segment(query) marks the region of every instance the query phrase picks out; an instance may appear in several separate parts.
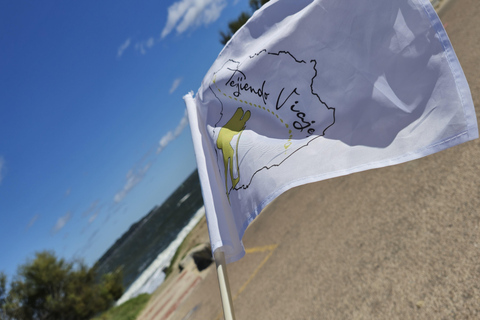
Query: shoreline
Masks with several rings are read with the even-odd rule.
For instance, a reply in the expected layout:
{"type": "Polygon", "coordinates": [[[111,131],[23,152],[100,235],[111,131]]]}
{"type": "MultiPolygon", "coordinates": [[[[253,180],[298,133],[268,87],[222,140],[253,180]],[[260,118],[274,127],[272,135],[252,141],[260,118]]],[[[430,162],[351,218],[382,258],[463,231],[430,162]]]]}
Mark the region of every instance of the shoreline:
{"type": "MultiPolygon", "coordinates": [[[[126,290],[120,299],[116,303],[117,306],[122,304],[140,294],[145,293],[153,294],[160,288],[167,278],[163,272],[164,269],[172,265],[175,254],[187,239],[192,238],[192,233],[195,234],[194,231],[205,217],[205,211],[202,205],[192,217],[189,222],[179,233],[174,241],[163,251],[159,255],[126,290]]],[[[178,265],[174,267],[178,269],[178,265]]]]}
{"type": "Polygon", "coordinates": [[[170,284],[175,281],[182,272],[179,270],[179,266],[180,262],[186,253],[192,248],[199,244],[203,243],[210,242],[209,238],[207,225],[205,213],[188,234],[184,239],[181,245],[178,247],[175,255],[170,262],[170,266],[172,269],[171,273],[167,275],[161,285],[152,293],[152,297],[162,293],[170,284]]]}

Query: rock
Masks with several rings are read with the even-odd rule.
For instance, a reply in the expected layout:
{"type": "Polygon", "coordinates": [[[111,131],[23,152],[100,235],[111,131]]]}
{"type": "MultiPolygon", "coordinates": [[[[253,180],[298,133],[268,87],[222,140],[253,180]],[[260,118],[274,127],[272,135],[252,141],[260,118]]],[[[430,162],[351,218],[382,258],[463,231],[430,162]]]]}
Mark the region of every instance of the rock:
{"type": "Polygon", "coordinates": [[[211,247],[209,243],[203,243],[196,246],[189,251],[181,261],[179,264],[180,271],[187,267],[188,264],[194,262],[198,270],[201,271],[207,268],[213,261],[211,251],[211,247]]]}

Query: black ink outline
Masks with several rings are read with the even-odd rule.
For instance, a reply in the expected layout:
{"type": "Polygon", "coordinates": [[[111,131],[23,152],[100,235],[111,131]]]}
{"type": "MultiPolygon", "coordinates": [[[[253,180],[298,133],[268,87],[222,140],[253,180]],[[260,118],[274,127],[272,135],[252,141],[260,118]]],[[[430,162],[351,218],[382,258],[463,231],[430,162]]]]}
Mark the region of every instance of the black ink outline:
{"type": "MultiPolygon", "coordinates": [[[[336,109],[327,105],[313,89],[314,79],[317,77],[318,73],[316,66],[317,66],[317,62],[315,59],[311,59],[309,63],[313,63],[313,67],[315,74],[312,78],[310,86],[312,95],[315,95],[320,102],[322,104],[329,110],[333,110],[333,122],[323,130],[322,134],[315,137],[310,140],[304,145],[291,152],[288,156],[279,163],[268,166],[264,166],[253,173],[249,182],[248,183],[236,188],[231,187],[227,194],[229,196],[233,190],[238,191],[242,189],[244,190],[248,189],[252,182],[256,174],[263,170],[269,170],[274,167],[279,167],[292,156],[302,149],[310,145],[310,143],[314,141],[319,138],[324,136],[326,131],[335,124],[336,120],[336,109]]],[[[272,55],[280,56],[280,54],[287,54],[298,63],[308,63],[304,60],[299,60],[295,57],[288,51],[269,52],[265,49],[264,49],[248,57],[252,59],[264,52],[267,54],[272,55]]],[[[213,132],[215,133],[215,129],[217,128],[219,123],[223,117],[223,104],[221,100],[212,88],[210,83],[209,88],[217,100],[220,102],[221,106],[220,118],[215,125],[213,132]]],[[[225,65],[229,62],[233,62],[237,64],[237,68],[242,63],[229,58],[222,66],[218,71],[214,72],[213,77],[223,69],[225,65]]],[[[216,147],[215,148],[216,157],[218,160],[218,151],[216,147]]],[[[221,171],[219,167],[220,175],[221,171]]]]}

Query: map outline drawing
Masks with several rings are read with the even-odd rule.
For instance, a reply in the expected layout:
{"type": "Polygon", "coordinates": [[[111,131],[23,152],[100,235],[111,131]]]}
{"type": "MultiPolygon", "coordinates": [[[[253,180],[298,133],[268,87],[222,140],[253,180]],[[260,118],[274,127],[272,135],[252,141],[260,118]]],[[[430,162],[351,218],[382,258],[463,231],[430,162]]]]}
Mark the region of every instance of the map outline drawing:
{"type": "MultiPolygon", "coordinates": [[[[219,103],[218,119],[215,123],[211,123],[211,133],[219,171],[224,173],[226,195],[229,201],[231,192],[248,189],[253,182],[256,175],[262,171],[281,166],[284,162],[317,139],[324,136],[327,130],[336,123],[335,108],[328,106],[314,89],[314,81],[318,74],[317,67],[317,61],[311,58],[309,64],[304,60],[300,60],[288,51],[269,52],[265,49],[247,57],[243,63],[232,59],[227,59],[213,75],[208,87],[211,92],[219,103]],[[254,171],[248,174],[245,180],[242,167],[239,163],[239,145],[242,145],[241,141],[242,135],[251,135],[254,131],[250,125],[259,114],[257,110],[268,113],[275,120],[276,128],[282,127],[284,132],[289,132],[281,139],[288,141],[283,146],[285,150],[284,154],[279,153],[271,159],[280,158],[277,162],[261,165],[254,171]],[[281,89],[277,95],[273,94],[267,80],[260,79],[256,85],[245,81],[257,80],[254,75],[248,74],[241,68],[246,62],[261,57],[265,59],[278,57],[294,63],[312,67],[313,76],[308,77],[308,84],[309,90],[297,91],[298,87],[289,91],[290,95],[284,93],[285,87],[281,89]],[[316,126],[317,118],[310,120],[306,119],[308,112],[303,109],[297,106],[301,99],[307,93],[316,105],[323,106],[326,116],[321,119],[322,123],[316,126]],[[233,115],[226,114],[224,101],[234,100],[235,105],[233,115]],[[293,118],[292,114],[297,117],[294,122],[287,123],[287,119],[293,118]],[[281,113],[285,114],[286,110],[290,112],[286,119],[281,113]],[[242,94],[252,97],[247,99],[242,98],[242,94]],[[234,93],[226,90],[234,88],[234,93]],[[273,97],[276,105],[271,102],[273,97]],[[255,99],[260,101],[255,104],[255,99]],[[235,140],[234,145],[230,144],[235,140]],[[287,104],[291,105],[289,109],[287,104]]],[[[278,64],[284,61],[280,60],[274,62],[278,64]]],[[[313,112],[319,112],[316,108],[313,112]]]]}

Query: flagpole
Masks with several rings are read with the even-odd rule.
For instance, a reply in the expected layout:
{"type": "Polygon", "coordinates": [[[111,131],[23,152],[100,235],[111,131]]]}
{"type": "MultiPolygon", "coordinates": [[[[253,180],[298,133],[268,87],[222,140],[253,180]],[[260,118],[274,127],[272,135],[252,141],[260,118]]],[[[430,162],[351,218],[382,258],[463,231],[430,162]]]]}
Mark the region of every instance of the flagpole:
{"type": "Polygon", "coordinates": [[[214,257],[216,264],[218,281],[219,283],[221,297],[225,320],[235,320],[233,308],[233,304],[230,289],[225,259],[224,252],[220,250],[216,250],[214,253],[214,257]]]}

